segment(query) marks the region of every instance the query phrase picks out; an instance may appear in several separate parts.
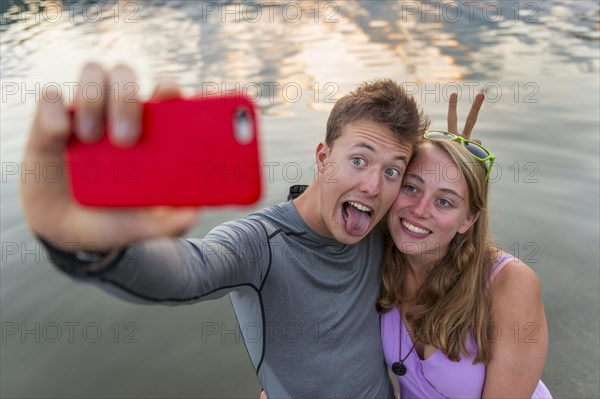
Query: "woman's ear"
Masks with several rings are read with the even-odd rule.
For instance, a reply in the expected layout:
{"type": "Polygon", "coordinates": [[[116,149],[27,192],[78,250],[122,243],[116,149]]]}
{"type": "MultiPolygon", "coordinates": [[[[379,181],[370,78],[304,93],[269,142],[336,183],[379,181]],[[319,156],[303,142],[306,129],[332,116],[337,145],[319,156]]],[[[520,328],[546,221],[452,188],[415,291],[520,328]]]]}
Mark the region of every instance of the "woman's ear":
{"type": "Polygon", "coordinates": [[[458,230],[458,233],[463,234],[468,231],[471,226],[476,222],[479,216],[479,212],[478,212],[474,214],[470,213],[469,214],[465,220],[461,225],[458,230]]]}
{"type": "Polygon", "coordinates": [[[316,159],[317,167],[319,172],[324,173],[324,172],[326,168],[326,161],[329,155],[330,149],[326,142],[320,142],[317,147],[316,150],[316,159]]]}

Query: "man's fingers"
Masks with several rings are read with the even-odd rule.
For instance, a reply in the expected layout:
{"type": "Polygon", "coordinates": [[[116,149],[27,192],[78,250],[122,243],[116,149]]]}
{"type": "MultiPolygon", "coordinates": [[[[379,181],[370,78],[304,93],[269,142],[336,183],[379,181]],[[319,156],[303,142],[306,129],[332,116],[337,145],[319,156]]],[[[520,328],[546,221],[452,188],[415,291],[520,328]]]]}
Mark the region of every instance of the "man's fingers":
{"type": "Polygon", "coordinates": [[[466,138],[470,138],[473,129],[477,120],[479,112],[486,96],[482,93],[478,93],[475,98],[467,118],[465,124],[462,135],[466,138]]]}
{"type": "Polygon", "coordinates": [[[447,118],[448,126],[448,131],[452,133],[459,134],[458,130],[457,103],[457,97],[458,99],[457,93],[452,93],[450,96],[448,108],[448,120],[447,118]]]}
{"type": "Polygon", "coordinates": [[[84,142],[93,142],[99,140],[104,129],[106,92],[106,74],[102,67],[96,63],[87,63],[82,70],[80,78],[80,83],[78,86],[75,99],[75,130],[78,138],[84,142]]]}
{"type": "MultiPolygon", "coordinates": [[[[159,235],[178,236],[183,234],[196,222],[200,214],[199,209],[190,207],[174,208],[163,206],[165,207],[156,207],[149,210],[155,223],[154,228],[156,232],[154,235],[159,235]]],[[[153,230],[149,228],[145,230],[153,230]]]]}
{"type": "Polygon", "coordinates": [[[28,147],[35,152],[40,152],[51,153],[53,157],[61,158],[64,148],[69,137],[71,126],[61,94],[54,87],[50,87],[42,92],[41,100],[38,106],[29,138],[28,147]]]}
{"type": "Polygon", "coordinates": [[[181,89],[177,83],[173,80],[169,78],[164,77],[164,78],[159,79],[153,93],[151,97],[152,100],[164,100],[178,98],[182,97],[181,89]]]}
{"type": "Polygon", "coordinates": [[[43,91],[34,119],[23,159],[23,170],[27,171],[40,170],[48,171],[40,176],[36,173],[32,174],[25,173],[21,175],[20,184],[25,219],[35,233],[42,234],[48,225],[54,226],[63,219],[64,210],[68,202],[68,192],[64,168],[64,149],[68,141],[71,130],[70,120],[60,94],[54,87],[43,91]]]}
{"type": "Polygon", "coordinates": [[[138,84],[133,70],[126,66],[122,65],[117,65],[110,71],[110,92],[107,100],[109,132],[111,141],[118,146],[124,147],[134,145],[141,133],[141,122],[142,104],[139,99],[138,94],[138,84]]]}

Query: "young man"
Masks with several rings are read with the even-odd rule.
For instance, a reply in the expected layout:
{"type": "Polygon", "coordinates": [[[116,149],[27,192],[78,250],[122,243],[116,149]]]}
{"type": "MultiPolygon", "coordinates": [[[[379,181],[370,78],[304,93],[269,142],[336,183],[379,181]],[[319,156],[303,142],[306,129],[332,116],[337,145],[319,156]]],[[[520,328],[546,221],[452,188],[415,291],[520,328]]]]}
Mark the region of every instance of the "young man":
{"type": "MultiPolygon", "coordinates": [[[[377,225],[396,197],[413,148],[428,122],[411,98],[393,81],[384,80],[363,85],[337,102],[328,120],[326,138],[316,149],[317,177],[304,193],[295,200],[266,208],[245,218],[218,226],[202,239],[172,238],[195,222],[195,211],[155,209],[137,210],[108,210],[81,207],[72,200],[66,179],[58,183],[24,180],[22,186],[23,205],[28,224],[46,245],[55,264],[72,277],[91,282],[127,299],[149,303],[186,304],[230,294],[242,333],[254,335],[243,338],[258,376],[269,397],[393,397],[393,391],[385,369],[380,341],[379,318],[375,308],[383,253],[383,240],[377,225]],[[73,243],[93,243],[96,253],[73,252],[73,243]]],[[[83,141],[98,140],[105,118],[110,125],[113,142],[123,146],[134,145],[139,132],[140,104],[122,100],[88,102],[79,94],[76,99],[78,133],[83,141]]],[[[63,153],[71,130],[66,108],[50,93],[39,105],[25,153],[25,164],[63,164],[63,153]]],[[[98,65],[90,64],[83,69],[80,87],[92,82],[108,87],[136,80],[129,68],[119,65],[107,75],[98,65]]],[[[156,99],[180,95],[174,85],[161,85],[155,92],[156,99]]]]}

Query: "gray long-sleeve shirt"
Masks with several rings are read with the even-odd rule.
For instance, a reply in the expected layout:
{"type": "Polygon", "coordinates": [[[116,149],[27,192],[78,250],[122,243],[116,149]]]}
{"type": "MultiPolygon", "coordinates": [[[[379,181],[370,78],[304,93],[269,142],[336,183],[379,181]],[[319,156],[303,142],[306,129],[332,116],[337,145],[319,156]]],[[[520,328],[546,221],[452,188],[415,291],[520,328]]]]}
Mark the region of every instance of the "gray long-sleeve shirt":
{"type": "MultiPolygon", "coordinates": [[[[375,305],[379,289],[380,269],[383,256],[383,240],[378,227],[357,245],[347,245],[317,235],[303,222],[292,201],[269,207],[246,218],[226,223],[215,228],[202,239],[155,239],[136,244],[120,254],[116,261],[83,277],[116,295],[137,302],[155,302],[171,304],[190,303],[220,297],[229,293],[245,344],[258,376],[270,399],[283,397],[326,398],[392,398],[393,393],[384,362],[380,336],[380,324],[375,305]]],[[[79,279],[83,275],[57,261],[59,267],[79,279]]]]}

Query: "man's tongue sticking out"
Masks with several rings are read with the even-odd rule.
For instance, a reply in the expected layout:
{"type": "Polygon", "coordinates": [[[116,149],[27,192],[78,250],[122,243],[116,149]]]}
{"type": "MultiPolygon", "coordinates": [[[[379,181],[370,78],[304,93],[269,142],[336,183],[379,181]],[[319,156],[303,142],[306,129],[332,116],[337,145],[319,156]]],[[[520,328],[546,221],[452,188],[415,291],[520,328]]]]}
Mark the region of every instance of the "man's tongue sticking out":
{"type": "Polygon", "coordinates": [[[344,208],[347,214],[346,225],[346,229],[348,233],[353,235],[360,236],[364,235],[367,231],[369,226],[370,218],[370,214],[359,210],[353,206],[349,204],[345,204],[344,208]]]}

